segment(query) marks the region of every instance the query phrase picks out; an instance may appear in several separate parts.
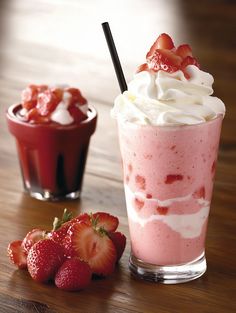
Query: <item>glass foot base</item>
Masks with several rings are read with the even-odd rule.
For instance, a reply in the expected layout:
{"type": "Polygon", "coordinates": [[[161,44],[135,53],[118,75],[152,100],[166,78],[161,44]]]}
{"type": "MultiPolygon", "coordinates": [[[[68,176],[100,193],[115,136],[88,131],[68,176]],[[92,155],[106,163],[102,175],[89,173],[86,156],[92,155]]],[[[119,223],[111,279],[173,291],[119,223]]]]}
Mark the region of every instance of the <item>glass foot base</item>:
{"type": "Polygon", "coordinates": [[[138,278],[154,282],[158,282],[166,284],[174,284],[187,282],[198,278],[204,274],[207,267],[206,263],[205,254],[203,253],[200,257],[191,262],[185,264],[168,266],[159,266],[143,262],[135,257],[131,254],[129,262],[129,267],[132,275],[138,278]]]}
{"type": "Polygon", "coordinates": [[[39,200],[44,201],[56,201],[71,200],[78,199],[80,196],[80,191],[73,192],[63,195],[56,195],[51,192],[47,190],[42,190],[42,192],[36,192],[26,189],[26,192],[30,194],[30,196],[39,200]]]}

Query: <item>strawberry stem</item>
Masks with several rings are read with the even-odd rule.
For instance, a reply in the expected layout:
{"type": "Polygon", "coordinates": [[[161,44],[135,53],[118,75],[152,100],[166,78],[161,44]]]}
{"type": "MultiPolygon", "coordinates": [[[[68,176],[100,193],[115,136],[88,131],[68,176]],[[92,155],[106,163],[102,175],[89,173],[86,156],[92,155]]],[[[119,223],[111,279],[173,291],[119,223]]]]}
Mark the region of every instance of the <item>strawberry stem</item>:
{"type": "Polygon", "coordinates": [[[57,230],[58,229],[65,223],[71,220],[73,216],[73,213],[72,212],[68,212],[66,208],[65,207],[61,220],[57,217],[54,218],[53,225],[53,231],[57,230]]]}

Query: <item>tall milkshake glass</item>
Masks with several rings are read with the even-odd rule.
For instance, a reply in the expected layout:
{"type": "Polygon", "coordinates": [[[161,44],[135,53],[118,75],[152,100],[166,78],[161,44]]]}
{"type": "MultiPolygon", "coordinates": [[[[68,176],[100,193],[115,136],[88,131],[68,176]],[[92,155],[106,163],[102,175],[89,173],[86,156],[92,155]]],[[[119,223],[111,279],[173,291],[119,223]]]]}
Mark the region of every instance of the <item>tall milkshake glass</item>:
{"type": "Polygon", "coordinates": [[[140,125],[129,122],[118,120],[120,146],[123,163],[125,193],[131,242],[131,252],[129,264],[131,272],[135,275],[144,279],[166,283],[174,283],[185,282],[200,277],[206,270],[205,247],[205,240],[217,157],[222,120],[221,115],[213,120],[195,125],[177,126],[162,126],[140,125]]]}
{"type": "Polygon", "coordinates": [[[206,271],[205,246],[205,240],[217,158],[221,127],[225,111],[224,103],[216,97],[211,96],[213,92],[212,85],[215,79],[208,73],[200,70],[198,61],[193,56],[191,47],[187,44],[175,46],[170,36],[164,33],[157,38],[146,55],[146,63],[139,65],[133,80],[127,86],[108,24],[104,23],[103,27],[121,90],[121,94],[116,99],[111,113],[112,117],[117,119],[121,154],[123,162],[124,180],[124,185],[131,243],[131,251],[129,266],[132,274],[140,278],[167,284],[185,282],[198,278],[206,271]]]}

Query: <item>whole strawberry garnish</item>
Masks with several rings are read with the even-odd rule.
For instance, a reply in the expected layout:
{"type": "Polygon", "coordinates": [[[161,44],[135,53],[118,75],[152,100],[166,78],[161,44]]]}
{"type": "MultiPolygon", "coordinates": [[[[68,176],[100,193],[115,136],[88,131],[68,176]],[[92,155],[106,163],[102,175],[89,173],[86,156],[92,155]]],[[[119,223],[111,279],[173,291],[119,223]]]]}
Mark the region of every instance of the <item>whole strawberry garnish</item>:
{"type": "Polygon", "coordinates": [[[44,238],[45,238],[47,232],[41,229],[34,229],[30,231],[29,231],[23,240],[22,245],[23,249],[28,253],[30,249],[35,243],[44,238]]]}
{"type": "Polygon", "coordinates": [[[114,270],[115,265],[117,257],[116,250],[114,245],[112,241],[108,236],[106,231],[102,227],[98,228],[96,225],[96,220],[93,219],[91,226],[84,222],[80,222],[76,223],[69,228],[67,236],[67,250],[72,257],[75,256],[80,258],[89,263],[93,273],[98,275],[105,276],[111,274],[114,270]]]}
{"type": "Polygon", "coordinates": [[[59,267],[61,266],[65,259],[64,254],[64,248],[58,243],[50,239],[44,239],[35,243],[31,248],[28,254],[27,258],[27,262],[28,270],[30,274],[33,279],[39,282],[46,282],[53,279],[59,267]]]}
{"type": "Polygon", "coordinates": [[[125,235],[120,232],[113,232],[108,234],[113,243],[116,249],[117,255],[117,262],[118,262],[123,254],[123,253],[125,249],[126,243],[126,239],[125,235]]]}
{"type": "Polygon", "coordinates": [[[59,269],[55,277],[55,283],[58,288],[69,291],[73,291],[80,290],[85,288],[89,285],[91,281],[92,273],[91,269],[87,262],[85,262],[77,258],[73,258],[71,259],[67,259],[62,265],[59,269]]]}
{"type": "Polygon", "coordinates": [[[14,241],[9,244],[7,249],[8,255],[12,263],[16,265],[18,268],[23,269],[27,268],[27,263],[26,261],[27,255],[25,251],[22,246],[22,241],[20,240],[16,240],[18,241],[14,241]]]}

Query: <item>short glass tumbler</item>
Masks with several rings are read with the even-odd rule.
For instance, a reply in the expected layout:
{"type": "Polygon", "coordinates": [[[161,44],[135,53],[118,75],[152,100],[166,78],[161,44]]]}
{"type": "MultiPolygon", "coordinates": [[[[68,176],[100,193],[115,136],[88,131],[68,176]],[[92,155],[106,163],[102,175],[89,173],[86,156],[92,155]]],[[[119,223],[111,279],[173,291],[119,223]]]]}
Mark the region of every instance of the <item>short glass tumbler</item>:
{"type": "Polygon", "coordinates": [[[17,115],[22,108],[20,104],[10,106],[7,112],[7,116],[8,128],[16,140],[19,161],[25,190],[33,197],[42,200],[49,200],[74,199],[78,198],[81,192],[84,172],[89,144],[91,135],[94,133],[96,127],[97,113],[93,107],[89,105],[88,118],[79,124],[63,125],[54,123],[44,124],[33,124],[22,121],[17,115]]]}

